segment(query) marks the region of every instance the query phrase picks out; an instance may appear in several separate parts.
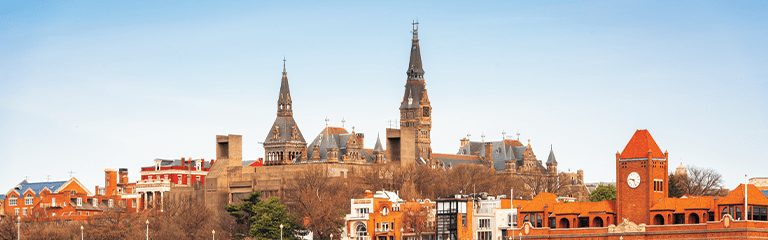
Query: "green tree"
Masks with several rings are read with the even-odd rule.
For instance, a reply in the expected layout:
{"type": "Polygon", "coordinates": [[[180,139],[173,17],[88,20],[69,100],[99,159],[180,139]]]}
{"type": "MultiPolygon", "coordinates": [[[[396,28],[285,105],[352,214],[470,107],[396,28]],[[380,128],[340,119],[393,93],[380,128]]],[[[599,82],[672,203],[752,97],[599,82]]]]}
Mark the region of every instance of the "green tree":
{"type": "Polygon", "coordinates": [[[599,185],[590,195],[589,200],[592,202],[597,202],[605,200],[616,200],[616,190],[615,186],[611,185],[599,185]]]}
{"type": "Polygon", "coordinates": [[[244,203],[238,204],[232,204],[225,206],[225,210],[236,219],[237,224],[244,224],[248,226],[248,231],[247,236],[254,237],[261,239],[281,239],[281,230],[280,225],[283,224],[282,233],[282,238],[289,240],[298,240],[305,232],[303,227],[296,223],[297,215],[287,215],[287,207],[279,203],[279,198],[273,197],[265,201],[260,200],[261,192],[258,191],[245,198],[239,198],[244,203]]]}
{"type": "Polygon", "coordinates": [[[682,189],[680,188],[679,183],[680,185],[678,178],[675,174],[670,174],[668,178],[668,197],[680,197],[684,194],[682,189]]]}

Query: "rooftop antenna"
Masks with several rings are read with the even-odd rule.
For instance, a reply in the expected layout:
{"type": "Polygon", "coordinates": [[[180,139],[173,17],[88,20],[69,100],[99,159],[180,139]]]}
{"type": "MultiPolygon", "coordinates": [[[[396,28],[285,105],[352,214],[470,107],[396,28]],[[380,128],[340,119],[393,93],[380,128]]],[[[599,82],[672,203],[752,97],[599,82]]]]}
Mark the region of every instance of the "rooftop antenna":
{"type": "Polygon", "coordinates": [[[520,135],[519,129],[516,134],[517,135],[517,139],[519,142],[520,139],[519,137],[520,135]]]}
{"type": "Polygon", "coordinates": [[[342,126],[343,129],[344,127],[345,122],[346,122],[344,118],[341,120],[342,126]]]}
{"type": "Polygon", "coordinates": [[[389,127],[391,130],[392,126],[392,120],[391,119],[387,122],[389,122],[389,127]]]}
{"type": "Polygon", "coordinates": [[[47,175],[46,182],[49,182],[50,180],[50,176],[52,175],[47,175]]]}
{"type": "Polygon", "coordinates": [[[467,133],[467,140],[469,140],[471,135],[470,133],[467,133]]]}

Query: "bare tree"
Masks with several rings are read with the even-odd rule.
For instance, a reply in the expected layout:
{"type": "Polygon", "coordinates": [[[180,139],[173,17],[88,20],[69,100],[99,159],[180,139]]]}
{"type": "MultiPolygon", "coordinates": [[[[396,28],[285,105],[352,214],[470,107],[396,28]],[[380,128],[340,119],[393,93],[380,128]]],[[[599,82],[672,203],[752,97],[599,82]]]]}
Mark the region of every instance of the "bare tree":
{"type": "Polygon", "coordinates": [[[132,212],[118,211],[106,211],[102,213],[94,216],[88,220],[84,230],[90,239],[123,239],[130,238],[134,239],[139,238],[144,235],[141,220],[137,214],[132,212]]]}
{"type": "Polygon", "coordinates": [[[722,175],[715,170],[710,168],[702,168],[694,166],[687,166],[687,176],[676,176],[676,181],[684,194],[690,195],[707,196],[716,196],[720,194],[723,187],[723,182],[722,175]]]}
{"type": "Polygon", "coordinates": [[[330,177],[328,165],[318,164],[307,165],[306,170],[296,172],[292,181],[288,183],[288,190],[286,193],[286,202],[290,210],[293,214],[297,214],[303,219],[302,224],[317,236],[327,236],[331,234],[338,234],[339,229],[344,225],[344,221],[345,211],[350,208],[350,199],[360,195],[363,192],[352,182],[339,177],[330,177]]]}
{"type": "Polygon", "coordinates": [[[210,238],[213,230],[220,233],[216,237],[225,236],[224,232],[218,223],[219,218],[215,211],[207,208],[202,200],[192,195],[184,195],[172,200],[165,201],[162,211],[153,211],[149,220],[152,224],[150,224],[150,231],[153,239],[203,239],[210,238]]]}
{"type": "Polygon", "coordinates": [[[424,233],[429,232],[433,232],[434,227],[434,213],[429,206],[422,206],[418,203],[411,202],[401,207],[402,214],[401,217],[401,226],[408,232],[415,233],[418,237],[419,240],[421,240],[424,233]]]}
{"type": "Polygon", "coordinates": [[[16,231],[17,233],[16,221],[15,217],[9,214],[5,215],[0,215],[0,239],[15,239],[17,235],[16,231]]]}

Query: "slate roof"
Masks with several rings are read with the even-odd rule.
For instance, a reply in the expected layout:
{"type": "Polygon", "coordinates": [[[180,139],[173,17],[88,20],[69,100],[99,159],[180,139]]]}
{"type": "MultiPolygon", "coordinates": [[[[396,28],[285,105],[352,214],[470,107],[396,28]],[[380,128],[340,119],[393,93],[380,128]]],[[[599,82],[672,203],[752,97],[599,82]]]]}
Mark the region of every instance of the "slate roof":
{"type": "MultiPolygon", "coordinates": [[[[335,147],[339,149],[338,155],[339,157],[339,162],[345,162],[340,158],[347,153],[347,142],[351,135],[344,128],[332,127],[327,127],[322,130],[312,142],[308,144],[307,151],[307,162],[313,162],[314,156],[314,152],[313,150],[314,146],[318,146],[320,155],[319,162],[325,162],[327,158],[327,148],[331,147],[335,147]]],[[[368,163],[373,162],[373,157],[372,152],[362,148],[361,155],[368,163]]]]}
{"type": "Polygon", "coordinates": [[[551,147],[550,153],[548,157],[548,159],[546,163],[557,163],[556,158],[555,160],[555,156],[551,147]]]}
{"type": "Polygon", "coordinates": [[[446,154],[432,153],[432,157],[440,162],[443,166],[447,167],[451,167],[455,166],[459,164],[481,164],[483,163],[480,157],[473,155],[464,155],[446,154]]]}
{"type": "MultiPolygon", "coordinates": [[[[523,156],[527,148],[527,147],[523,145],[517,140],[506,140],[489,142],[493,144],[493,166],[496,171],[502,171],[506,168],[505,161],[513,160],[517,161],[516,165],[521,167],[523,156]]],[[[485,151],[484,142],[476,142],[470,141],[459,149],[456,155],[473,155],[476,153],[485,159],[485,151]]],[[[540,165],[537,160],[538,167],[543,168],[547,168],[541,164],[540,165]]],[[[552,151],[549,156],[554,157],[552,151]]]]}
{"type": "Polygon", "coordinates": [[[28,182],[24,180],[16,186],[11,190],[16,190],[20,194],[24,194],[26,191],[31,189],[36,195],[40,193],[43,189],[49,189],[53,193],[63,185],[68,182],[66,181],[41,182],[28,182]]]}
{"type": "Polygon", "coordinates": [[[760,190],[764,195],[768,196],[768,190],[760,190]]]}
{"type": "Polygon", "coordinates": [[[643,129],[638,129],[634,134],[620,155],[620,159],[627,159],[648,158],[648,153],[650,149],[651,153],[651,158],[665,159],[664,153],[660,149],[653,138],[647,130],[643,129]]]}
{"type": "Polygon", "coordinates": [[[5,194],[0,194],[0,201],[5,200],[5,194]]]}
{"type": "Polygon", "coordinates": [[[420,53],[420,48],[416,30],[415,30],[411,48],[410,59],[407,71],[408,79],[407,83],[405,87],[406,89],[400,108],[414,108],[419,107],[423,100],[428,100],[426,92],[426,86],[423,79],[424,70],[423,69],[420,53]],[[409,103],[409,98],[413,98],[409,103]]]}
{"type": "Polygon", "coordinates": [[[373,150],[374,151],[381,152],[385,151],[384,150],[381,143],[380,138],[381,137],[377,136],[377,141],[373,150]]]}
{"type": "Polygon", "coordinates": [[[295,121],[293,117],[289,116],[278,116],[270,129],[268,134],[265,140],[265,143],[278,142],[291,142],[293,127],[296,126],[299,138],[298,142],[305,143],[305,140],[295,121]],[[274,133],[275,126],[278,126],[279,138],[277,141],[272,141],[273,131],[274,133]]]}

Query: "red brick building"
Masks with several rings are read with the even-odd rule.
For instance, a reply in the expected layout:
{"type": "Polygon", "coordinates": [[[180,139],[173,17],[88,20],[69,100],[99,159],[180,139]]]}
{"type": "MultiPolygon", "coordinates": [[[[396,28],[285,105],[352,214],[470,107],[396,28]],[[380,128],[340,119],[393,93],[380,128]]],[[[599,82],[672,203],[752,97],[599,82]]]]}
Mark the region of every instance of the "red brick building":
{"type": "Polygon", "coordinates": [[[553,194],[546,193],[540,194],[523,206],[516,206],[519,210],[518,221],[523,222],[519,230],[519,237],[525,239],[723,239],[768,238],[768,197],[752,184],[741,184],[724,197],[688,196],[673,198],[668,198],[668,152],[662,152],[647,130],[637,130],[623,151],[616,153],[617,201],[563,203],[553,194]]]}

